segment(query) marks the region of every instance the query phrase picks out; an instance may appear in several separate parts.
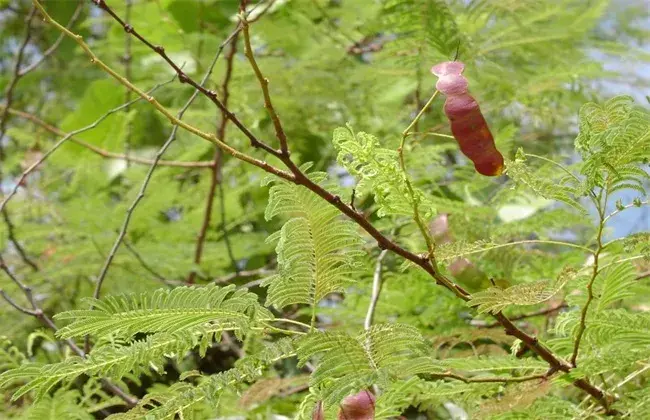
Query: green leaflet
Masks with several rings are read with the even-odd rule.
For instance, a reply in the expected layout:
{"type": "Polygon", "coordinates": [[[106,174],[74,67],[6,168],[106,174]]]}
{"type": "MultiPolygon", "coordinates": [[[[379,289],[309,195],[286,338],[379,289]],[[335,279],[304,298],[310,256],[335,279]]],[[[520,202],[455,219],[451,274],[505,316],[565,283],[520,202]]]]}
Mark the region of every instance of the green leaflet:
{"type": "Polygon", "coordinates": [[[244,289],[236,290],[234,285],[223,287],[211,285],[204,287],[179,287],[172,290],[161,289],[148,293],[106,297],[100,300],[92,299],[85,300],[95,307],[91,310],[78,310],[63,312],[56,316],[56,320],[69,320],[73,322],[57,332],[60,337],[67,338],[93,334],[100,337],[111,335],[129,337],[139,332],[177,332],[198,327],[204,324],[212,324],[234,330],[237,334],[246,329],[251,321],[262,318],[272,318],[270,312],[259,304],[257,296],[244,289]]]}
{"type": "Polygon", "coordinates": [[[543,280],[532,283],[515,285],[503,290],[494,286],[486,290],[472,294],[467,306],[477,307],[479,313],[498,313],[510,305],[532,305],[540,303],[549,299],[561,290],[565,284],[576,276],[576,271],[570,268],[565,268],[555,280],[551,281],[547,281],[543,280]]]}
{"type": "MultiPolygon", "coordinates": [[[[320,356],[319,363],[311,378],[310,385],[318,390],[327,406],[338,403],[343,397],[356,390],[375,384],[386,386],[390,382],[388,378],[416,374],[418,369],[412,369],[413,365],[423,366],[420,357],[424,355],[424,341],[417,329],[403,324],[383,324],[374,326],[369,330],[354,337],[341,333],[319,332],[309,334],[297,341],[297,352],[300,363],[304,364],[313,356],[320,356]]],[[[431,371],[438,370],[431,364],[431,371]]]]}
{"type": "Polygon", "coordinates": [[[584,192],[584,186],[577,183],[575,179],[560,171],[561,178],[557,177],[557,168],[543,168],[540,170],[535,170],[527,164],[527,159],[522,149],[519,149],[516,156],[515,160],[506,160],[507,174],[517,185],[529,189],[537,195],[550,200],[560,201],[586,215],[586,210],[581,206],[577,200],[584,192]]]}
{"type": "MultiPolygon", "coordinates": [[[[321,299],[333,292],[343,292],[345,286],[351,283],[353,276],[357,271],[357,258],[363,254],[359,249],[361,241],[356,225],[341,218],[339,211],[306,188],[283,182],[279,182],[271,187],[269,202],[265,215],[267,220],[279,215],[289,218],[280,231],[268,237],[269,242],[277,241],[276,251],[278,262],[278,272],[264,281],[263,285],[268,286],[267,304],[272,304],[279,308],[292,304],[305,303],[315,307],[321,299]]],[[[314,179],[323,179],[320,175],[316,174],[314,179]]]]}
{"type": "Polygon", "coordinates": [[[650,157],[650,112],[636,105],[630,96],[617,96],[601,104],[589,103],[582,106],[580,110],[580,132],[575,142],[576,149],[581,153],[584,161],[581,171],[586,177],[588,186],[603,186],[606,179],[609,192],[628,187],[644,193],[644,181],[650,177],[647,172],[637,166],[650,157]]]}
{"type": "MultiPolygon", "coordinates": [[[[393,215],[413,216],[412,198],[408,192],[403,171],[399,167],[397,151],[380,147],[378,138],[370,134],[362,132],[355,133],[350,126],[346,128],[339,127],[334,131],[333,142],[338,152],[337,160],[352,175],[358,179],[357,191],[361,194],[372,193],[379,207],[377,214],[381,217],[393,215]]],[[[414,187],[415,198],[419,204],[419,208],[424,218],[431,217],[435,212],[435,207],[432,201],[421,191],[414,187]]]]}

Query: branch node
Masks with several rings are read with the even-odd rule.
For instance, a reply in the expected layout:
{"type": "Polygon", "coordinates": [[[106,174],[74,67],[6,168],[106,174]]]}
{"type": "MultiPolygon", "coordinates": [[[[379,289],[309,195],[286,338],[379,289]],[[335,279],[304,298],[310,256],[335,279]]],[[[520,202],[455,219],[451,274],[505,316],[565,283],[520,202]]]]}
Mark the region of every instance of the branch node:
{"type": "Polygon", "coordinates": [[[164,46],[158,45],[154,47],[154,51],[159,54],[164,54],[165,52],[164,46]]]}
{"type": "Polygon", "coordinates": [[[132,34],[134,30],[133,26],[127,23],[125,23],[123,27],[124,27],[124,31],[127,33],[132,34]]]}

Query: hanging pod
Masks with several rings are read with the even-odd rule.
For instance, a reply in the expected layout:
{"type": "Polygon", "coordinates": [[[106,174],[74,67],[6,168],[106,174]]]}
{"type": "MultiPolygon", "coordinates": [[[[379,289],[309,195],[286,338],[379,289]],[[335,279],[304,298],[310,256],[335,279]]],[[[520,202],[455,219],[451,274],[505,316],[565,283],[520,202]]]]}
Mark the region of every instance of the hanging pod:
{"type": "Polygon", "coordinates": [[[468,92],[468,81],[462,74],[465,65],[457,61],[444,62],[432,67],[431,72],[439,78],[435,87],[446,96],[444,111],[450,121],[452,134],[459,144],[462,153],[470,159],[479,173],[486,176],[496,176],[502,173],[504,165],[504,158],[496,148],[493,137],[476,101],[468,92]]]}

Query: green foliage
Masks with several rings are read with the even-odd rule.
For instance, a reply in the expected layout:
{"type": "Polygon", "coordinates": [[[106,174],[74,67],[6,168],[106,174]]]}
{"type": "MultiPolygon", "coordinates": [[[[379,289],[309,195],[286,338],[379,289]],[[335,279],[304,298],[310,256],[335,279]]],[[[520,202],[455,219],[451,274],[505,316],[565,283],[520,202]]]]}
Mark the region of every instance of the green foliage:
{"type": "Polygon", "coordinates": [[[322,402],[326,419],[336,418],[341,400],[364,389],[376,394],[375,418],[587,419],[648,417],[650,379],[649,234],[646,223],[650,151],[650,113],[641,92],[647,91],[647,20],[650,15],[643,0],[519,0],[286,0],[248,2],[250,52],[239,24],[240,0],[105,2],[113,12],[182,69],[185,76],[177,77],[161,54],[126,30],[101,7],[82,5],[76,21],[69,22],[77,2],[57,0],[38,2],[62,27],[53,26],[29,0],[0,1],[0,91],[4,92],[0,110],[0,325],[0,417],[4,419],[140,419],[313,418],[313,408],[322,402]],[[439,96],[423,109],[436,84],[429,68],[457,56],[508,169],[501,177],[482,177],[458,150],[439,96]],[[109,111],[137,97],[80,48],[80,39],[114,72],[144,91],[158,85],[152,96],[115,112],[109,111]],[[158,112],[153,102],[175,116],[194,91],[186,77],[197,83],[206,74],[205,89],[184,112],[182,124],[158,112]],[[222,150],[196,136],[198,132],[216,135],[232,149],[222,150]],[[64,134],[88,126],[49,155],[52,146],[64,134]],[[435,244],[432,255],[424,254],[427,228],[435,244]],[[513,324],[505,331],[493,315],[507,316],[513,324]],[[178,128],[167,151],[160,152],[174,125],[178,128]],[[18,184],[24,171],[41,158],[46,158],[18,184]],[[215,97],[230,110],[230,121],[220,110],[215,97]],[[146,178],[155,158],[162,160],[146,178]],[[207,68],[218,52],[215,68],[207,68]]]}
{"type": "Polygon", "coordinates": [[[192,287],[181,287],[170,290],[160,289],[150,294],[110,296],[102,300],[90,299],[86,301],[94,309],[69,311],[58,314],[56,320],[69,320],[73,322],[58,332],[59,336],[67,338],[92,334],[100,338],[109,335],[128,338],[139,332],[155,333],[160,332],[172,332],[176,333],[207,325],[225,330],[241,331],[247,329],[250,323],[260,318],[271,318],[271,313],[257,303],[257,296],[244,289],[235,290],[235,285],[220,287],[210,285],[202,288],[192,287]]]}
{"type": "Polygon", "coordinates": [[[545,301],[557,294],[576,274],[574,269],[566,268],[554,281],[547,281],[543,280],[528,284],[519,284],[503,289],[496,287],[492,287],[486,290],[472,294],[471,298],[468,303],[469,306],[476,306],[479,313],[496,313],[500,312],[509,305],[534,305],[545,301]]]}
{"type": "MultiPolygon", "coordinates": [[[[271,187],[269,193],[269,202],[265,214],[267,220],[279,215],[290,218],[276,234],[269,236],[268,242],[277,242],[276,250],[278,263],[278,273],[266,279],[263,284],[269,286],[268,291],[267,304],[272,304],[279,308],[292,304],[305,303],[315,307],[323,298],[334,292],[342,292],[350,282],[358,265],[355,260],[361,255],[356,248],[362,243],[356,227],[352,222],[342,220],[338,211],[309,190],[303,187],[281,182],[271,187]]],[[[312,179],[322,182],[323,174],[312,174],[312,179]]]]}
{"type": "Polygon", "coordinates": [[[600,186],[605,186],[610,193],[622,189],[633,189],[645,194],[644,183],[649,177],[648,173],[637,165],[648,161],[650,157],[650,113],[646,110],[635,105],[633,99],[628,96],[618,96],[607,101],[601,105],[593,103],[585,104],[580,110],[580,133],[576,139],[576,148],[581,152],[584,162],[581,172],[586,176],[587,187],[600,186]]]}
{"type": "Polygon", "coordinates": [[[310,385],[318,389],[326,405],[331,406],[353,391],[369,387],[372,383],[387,384],[390,377],[398,377],[408,375],[419,361],[418,356],[424,354],[424,342],[417,330],[406,325],[397,325],[383,324],[377,325],[355,337],[346,334],[322,332],[309,334],[297,343],[297,352],[300,362],[304,365],[312,356],[320,355],[321,359],[311,378],[310,385]]]}
{"type": "MultiPolygon", "coordinates": [[[[350,174],[360,179],[356,188],[361,194],[372,193],[378,205],[378,215],[382,217],[389,215],[411,215],[413,210],[413,200],[408,191],[404,174],[399,167],[397,151],[380,147],[379,138],[363,132],[355,133],[350,126],[346,128],[337,128],[334,132],[333,144],[338,150],[338,162],[345,167],[350,174]]],[[[434,208],[432,204],[421,191],[415,191],[415,198],[425,216],[429,217],[433,214],[434,208]]]]}
{"type": "Polygon", "coordinates": [[[60,390],[52,395],[48,395],[42,400],[30,407],[25,413],[25,420],[53,420],[63,418],[74,420],[88,420],[93,419],[92,415],[86,411],[83,407],[79,405],[79,397],[78,392],[74,391],[60,390]]]}

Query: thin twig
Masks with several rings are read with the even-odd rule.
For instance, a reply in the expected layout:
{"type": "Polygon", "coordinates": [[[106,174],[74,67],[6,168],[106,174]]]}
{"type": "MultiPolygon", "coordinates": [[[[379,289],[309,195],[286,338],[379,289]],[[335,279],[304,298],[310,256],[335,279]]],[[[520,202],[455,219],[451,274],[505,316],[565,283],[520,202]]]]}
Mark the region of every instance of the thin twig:
{"type": "MultiPolygon", "coordinates": [[[[49,16],[38,0],[32,0],[43,16],[44,20],[63,32],[77,43],[90,58],[91,63],[96,65],[124,86],[128,87],[139,96],[145,99],[174,125],[178,126],[197,136],[215,144],[234,157],[257,167],[267,172],[286,180],[293,181],[295,176],[271,165],[266,162],[243,153],[224,143],[213,134],[207,133],[179,119],[175,115],[162,105],[152,96],[148,95],[129,81],[120,75],[95,55],[87,44],[83,41],[83,37],[74,34],[49,16]]],[[[271,150],[270,153],[278,157],[282,154],[267,146],[271,150]]],[[[200,87],[200,92],[207,92],[203,86],[200,86],[192,80],[192,86],[196,85],[200,87]]],[[[261,146],[261,142],[259,140],[252,147],[257,147],[267,150],[267,148],[261,146]]],[[[185,79],[189,79],[189,77],[179,69],[185,79]]],[[[217,95],[213,91],[211,95],[217,95]]]]}
{"type": "MultiPolygon", "coordinates": [[[[131,38],[129,34],[127,33],[124,40],[124,53],[123,57],[125,77],[128,80],[132,80],[132,67],[131,38]]],[[[129,106],[127,106],[124,111],[127,115],[125,139],[124,140],[124,154],[128,157],[131,151],[131,146],[132,124],[131,118],[128,118],[129,106]]],[[[125,21],[129,23],[132,9],[132,0],[125,0],[125,21]]],[[[126,88],[125,91],[125,102],[130,103],[132,93],[130,89],[126,88]]],[[[129,167],[129,161],[127,158],[126,162],[129,167]]]]}
{"type": "MultiPolygon", "coordinates": [[[[128,156],[122,153],[116,153],[98,147],[80,139],[75,136],[71,136],[69,141],[79,145],[103,157],[124,160],[134,163],[150,165],[153,163],[153,159],[140,158],[135,156],[128,156]]],[[[68,136],[68,133],[40,119],[36,115],[10,108],[8,113],[28,120],[50,132],[59,136],[68,136]]],[[[158,166],[162,166],[188,168],[212,168],[213,161],[176,161],[162,160],[158,162],[158,166]]],[[[0,104],[0,109],[6,108],[0,104]]]]}
{"type": "Polygon", "coordinates": [[[123,242],[128,251],[133,255],[143,268],[155,277],[155,278],[168,285],[173,286],[172,284],[168,283],[168,280],[149,265],[140,254],[129,241],[125,238],[123,242]]]}
{"type": "Polygon", "coordinates": [[[608,195],[605,190],[604,201],[605,204],[601,204],[602,192],[598,196],[596,201],[599,218],[599,226],[597,236],[597,247],[594,253],[594,258],[591,277],[587,285],[587,299],[581,311],[580,320],[572,354],[570,361],[572,366],[577,366],[577,360],[580,346],[583,335],[586,328],[586,320],[589,307],[594,298],[593,287],[595,281],[599,273],[599,258],[603,248],[602,236],[605,225],[605,217],[604,213],[608,195]]]}
{"type": "Polygon", "coordinates": [[[644,205],[648,205],[650,202],[650,200],[643,200],[645,201],[640,201],[633,203],[628,204],[619,208],[611,213],[605,217],[603,222],[605,223],[611,218],[623,211],[633,207],[640,207],[644,205]]]}
{"type": "Polygon", "coordinates": [[[470,378],[450,372],[446,373],[432,375],[432,376],[439,379],[446,378],[458,380],[467,383],[518,383],[536,380],[547,380],[554,372],[548,372],[544,374],[540,374],[517,377],[476,377],[470,378]]]}
{"type": "MultiPolygon", "coordinates": [[[[210,183],[206,200],[203,221],[196,241],[194,261],[194,266],[198,267],[201,263],[205,241],[212,217],[212,210],[217,187],[219,185],[221,208],[222,224],[221,224],[227,251],[233,267],[238,272],[238,268],[233,253],[225,225],[225,201],[222,183],[223,161],[223,153],[221,149],[215,146],[215,150],[211,172],[210,183]]],[[[230,49],[226,56],[226,69],[222,85],[222,100],[224,107],[228,107],[229,93],[229,84],[232,78],[234,57],[236,52],[238,37],[236,34],[232,39],[230,49]]],[[[221,110],[221,117],[219,125],[216,132],[216,136],[225,142],[226,130],[228,119],[224,112],[221,110]]],[[[192,270],[188,276],[187,283],[193,285],[196,275],[196,270],[192,270]]]]}
{"type": "MultiPolygon", "coordinates": [[[[7,110],[12,106],[15,89],[21,77],[19,72],[27,45],[28,45],[32,35],[32,22],[35,16],[36,11],[36,7],[33,5],[26,19],[26,26],[24,38],[18,49],[12,75],[10,80],[6,87],[4,92],[5,104],[4,108],[0,111],[0,162],[4,159],[4,147],[3,143],[7,128],[9,114],[7,110]]],[[[9,239],[25,264],[29,265],[34,270],[38,269],[36,264],[27,254],[16,237],[15,233],[15,229],[7,210],[2,206],[0,206],[0,212],[7,227],[9,239]]],[[[0,164],[0,185],[2,182],[2,165],[0,164]]]]}
{"type": "Polygon", "coordinates": [[[275,265],[268,265],[257,269],[247,270],[242,270],[238,272],[234,272],[230,274],[221,277],[215,278],[212,282],[215,284],[225,284],[229,283],[234,280],[239,278],[243,278],[263,276],[267,274],[271,273],[275,265]]]}
{"type": "Polygon", "coordinates": [[[431,97],[421,109],[413,120],[403,132],[400,144],[398,151],[400,167],[403,173],[404,180],[410,197],[413,210],[413,218],[417,225],[426,243],[428,251],[428,258],[433,266],[436,266],[434,255],[435,244],[427,227],[421,217],[419,211],[419,199],[417,197],[410,181],[406,167],[404,156],[404,149],[406,137],[413,127],[417,125],[420,119],[433,102],[438,94],[439,90],[435,90],[431,97]]]}
{"type": "Polygon", "coordinates": [[[0,208],[0,212],[7,227],[7,232],[8,238],[13,245],[16,251],[19,255],[24,263],[30,266],[34,271],[38,271],[38,265],[29,257],[24,249],[16,237],[15,232],[15,227],[8,213],[8,210],[2,205],[0,208]]]}
{"type": "Polygon", "coordinates": [[[376,262],[373,278],[372,292],[370,302],[365,319],[364,324],[364,329],[369,330],[372,325],[376,308],[380,295],[382,287],[382,273],[383,261],[387,253],[387,250],[383,250],[379,255],[376,262]]]}
{"type": "Polygon", "coordinates": [[[650,271],[646,271],[641,273],[636,276],[635,280],[639,280],[650,277],[650,271]]]}
{"type": "MultiPolygon", "coordinates": [[[[33,71],[37,68],[49,57],[57,50],[65,36],[62,32],[50,47],[42,53],[40,55],[37,59],[24,68],[20,69],[19,73],[18,73],[21,77],[33,71]]],[[[66,26],[66,28],[71,29],[74,25],[79,17],[83,8],[83,4],[82,0],[79,0],[78,4],[73,13],[66,26]]]]}
{"type": "MultiPolygon", "coordinates": [[[[148,171],[144,179],[138,194],[127,210],[119,233],[97,278],[95,290],[93,294],[94,299],[98,299],[100,295],[102,285],[111,264],[127,231],[132,216],[137,205],[144,197],[147,188],[158,162],[166,151],[176,138],[179,125],[174,125],[173,129],[165,142],[157,152],[153,162],[148,171]]],[[[198,95],[198,91],[195,90],[189,99],[179,111],[175,118],[180,121],[186,111],[194,101],[198,95]]],[[[211,74],[221,52],[221,48],[215,56],[201,82],[201,85],[205,84],[211,74]]]]}
{"type": "Polygon", "coordinates": [[[11,306],[20,312],[29,315],[33,316],[37,316],[36,312],[23,307],[18,304],[10,298],[4,290],[0,289],[0,294],[5,301],[11,306]]]}
{"type": "MultiPolygon", "coordinates": [[[[17,192],[19,188],[24,182],[27,176],[39,166],[61,146],[68,140],[75,135],[92,129],[96,127],[109,116],[126,108],[133,103],[142,100],[138,97],[130,102],[128,102],[110,110],[101,116],[92,123],[82,128],[70,132],[63,137],[38,159],[27,168],[23,172],[8,195],[0,203],[0,210],[4,210],[5,206],[8,202],[17,192]]],[[[163,85],[172,82],[170,81],[156,85],[147,93],[150,94],[163,85]]]]}
{"type": "Polygon", "coordinates": [[[544,240],[521,240],[487,247],[466,252],[462,254],[456,254],[445,257],[440,261],[447,261],[458,257],[463,256],[490,251],[501,248],[518,245],[527,244],[543,244],[556,245],[570,247],[580,249],[591,254],[595,254],[595,251],[591,249],[584,246],[572,243],[562,241],[544,240]]]}
{"type": "Polygon", "coordinates": [[[243,15],[240,17],[243,27],[243,31],[245,47],[245,54],[257,78],[262,89],[265,107],[272,121],[275,131],[276,136],[280,143],[280,149],[283,156],[289,156],[287,138],[279,118],[272,103],[271,97],[268,89],[269,81],[262,73],[253,54],[253,50],[251,45],[249,29],[249,23],[243,15]]]}
{"type": "Polygon", "coordinates": [[[5,104],[5,108],[0,115],[0,160],[4,160],[4,153],[3,142],[6,131],[9,113],[5,110],[13,105],[14,91],[21,77],[20,73],[20,69],[24,55],[25,50],[32,36],[32,21],[36,12],[36,7],[33,5],[26,19],[26,24],[25,35],[22,42],[19,47],[17,53],[12,76],[4,91],[5,104]]]}

